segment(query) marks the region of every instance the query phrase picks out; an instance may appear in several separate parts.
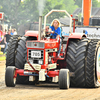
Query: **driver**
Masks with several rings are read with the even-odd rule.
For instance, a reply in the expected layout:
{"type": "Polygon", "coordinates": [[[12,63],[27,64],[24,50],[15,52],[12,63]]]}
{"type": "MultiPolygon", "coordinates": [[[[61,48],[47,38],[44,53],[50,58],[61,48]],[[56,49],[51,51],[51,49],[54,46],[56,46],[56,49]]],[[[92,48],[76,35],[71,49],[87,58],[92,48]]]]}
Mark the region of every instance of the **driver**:
{"type": "MultiPolygon", "coordinates": [[[[54,19],[51,24],[50,29],[49,27],[49,32],[51,32],[51,35],[53,39],[58,39],[60,35],[60,39],[61,37],[61,32],[60,23],[58,19],[54,19]]],[[[58,52],[58,57],[60,57],[61,45],[61,38],[60,40],[60,44],[58,52]]]]}
{"type": "Polygon", "coordinates": [[[51,35],[53,39],[58,39],[59,35],[61,38],[61,32],[60,23],[58,19],[54,19],[51,24],[50,29],[49,27],[49,32],[51,32],[51,35]]]}

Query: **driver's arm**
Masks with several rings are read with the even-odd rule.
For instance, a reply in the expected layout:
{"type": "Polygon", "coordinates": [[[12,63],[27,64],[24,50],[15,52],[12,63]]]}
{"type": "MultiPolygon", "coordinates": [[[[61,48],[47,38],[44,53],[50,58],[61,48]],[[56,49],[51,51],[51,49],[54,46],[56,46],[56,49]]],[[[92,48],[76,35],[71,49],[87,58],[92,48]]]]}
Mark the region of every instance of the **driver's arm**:
{"type": "Polygon", "coordinates": [[[57,35],[56,38],[58,40],[60,36],[61,35],[57,35]]]}
{"type": "Polygon", "coordinates": [[[53,32],[51,28],[50,27],[48,33],[49,31],[49,35],[50,33],[54,33],[54,30],[53,32]]]}
{"type": "Polygon", "coordinates": [[[53,32],[54,28],[55,27],[51,26],[49,28],[49,34],[54,33],[54,30],[53,32]]]}

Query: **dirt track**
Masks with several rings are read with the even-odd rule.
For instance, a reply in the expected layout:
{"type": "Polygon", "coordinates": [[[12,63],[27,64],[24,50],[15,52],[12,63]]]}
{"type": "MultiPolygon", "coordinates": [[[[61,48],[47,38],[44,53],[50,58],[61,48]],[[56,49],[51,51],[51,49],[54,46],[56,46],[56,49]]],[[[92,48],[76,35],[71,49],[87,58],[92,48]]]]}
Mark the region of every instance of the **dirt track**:
{"type": "Polygon", "coordinates": [[[13,88],[11,87],[6,87],[5,84],[5,61],[1,61],[3,62],[0,62],[0,100],[8,100],[6,99],[11,100],[100,100],[100,88],[92,88],[94,89],[88,88],[90,89],[84,88],[71,88],[68,90],[61,90],[59,89],[57,84],[40,84],[36,86],[32,85],[15,85],[17,86],[13,88]]]}

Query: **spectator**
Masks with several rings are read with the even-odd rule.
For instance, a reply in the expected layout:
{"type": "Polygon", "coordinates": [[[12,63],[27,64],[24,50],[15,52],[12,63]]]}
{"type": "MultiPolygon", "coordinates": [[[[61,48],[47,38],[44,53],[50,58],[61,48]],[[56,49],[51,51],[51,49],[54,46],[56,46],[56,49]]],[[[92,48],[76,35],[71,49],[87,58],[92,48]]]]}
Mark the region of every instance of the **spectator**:
{"type": "Polygon", "coordinates": [[[14,31],[13,35],[17,35],[16,29],[14,29],[14,31]]]}
{"type": "Polygon", "coordinates": [[[14,29],[12,29],[10,35],[13,35],[14,33],[14,29]]]}
{"type": "Polygon", "coordinates": [[[84,32],[86,36],[87,34],[89,33],[85,30],[83,30],[83,34],[84,32]]]}
{"type": "Polygon", "coordinates": [[[4,37],[2,30],[0,30],[0,43],[3,41],[4,37]]]}
{"type": "Polygon", "coordinates": [[[3,33],[4,37],[7,33],[7,30],[5,28],[5,31],[3,33]]]}
{"type": "Polygon", "coordinates": [[[2,40],[2,31],[0,29],[0,43],[2,40]]]}
{"type": "Polygon", "coordinates": [[[11,31],[10,29],[6,35],[5,34],[4,41],[5,45],[4,54],[6,52],[7,46],[11,36],[11,34],[10,36],[11,31]]]}

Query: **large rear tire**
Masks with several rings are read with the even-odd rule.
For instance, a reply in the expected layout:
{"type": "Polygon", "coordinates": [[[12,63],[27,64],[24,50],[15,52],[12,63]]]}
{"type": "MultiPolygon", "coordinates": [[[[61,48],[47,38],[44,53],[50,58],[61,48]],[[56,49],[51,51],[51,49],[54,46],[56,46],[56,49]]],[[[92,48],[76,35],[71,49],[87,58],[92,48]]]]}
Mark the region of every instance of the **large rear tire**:
{"type": "MultiPolygon", "coordinates": [[[[18,42],[18,46],[16,54],[16,58],[15,63],[16,68],[23,69],[24,69],[24,65],[26,62],[27,58],[27,54],[26,41],[26,37],[22,37],[20,41],[18,42]]],[[[19,84],[28,84],[29,82],[29,76],[20,76],[18,75],[16,79],[16,83],[19,84]]]]}
{"type": "Polygon", "coordinates": [[[21,37],[17,35],[14,35],[14,37],[13,35],[9,41],[7,48],[6,52],[7,50],[6,57],[6,67],[9,66],[15,66],[15,60],[16,50],[18,46],[18,41],[19,41],[21,37]]]}
{"type": "Polygon", "coordinates": [[[85,75],[85,70],[86,62],[85,64],[86,57],[86,53],[88,45],[89,40],[87,39],[82,39],[80,40],[70,40],[68,45],[66,57],[67,67],[70,71],[70,72],[74,72],[75,76],[76,77],[72,77],[70,78],[71,84],[71,86],[81,87],[85,87],[85,81],[86,81],[85,77],[86,73],[85,75]]]}
{"type": "Polygon", "coordinates": [[[91,87],[91,88],[95,87],[99,87],[100,85],[100,41],[98,40],[93,40],[84,39],[80,40],[70,40],[68,46],[66,58],[67,64],[67,68],[71,71],[69,72],[74,72],[75,76],[76,77],[71,77],[71,86],[84,87],[91,87]]]}
{"type": "Polygon", "coordinates": [[[89,43],[87,54],[86,67],[86,87],[99,87],[100,85],[100,74],[99,76],[100,70],[100,41],[95,40],[91,40],[89,43]]]}

